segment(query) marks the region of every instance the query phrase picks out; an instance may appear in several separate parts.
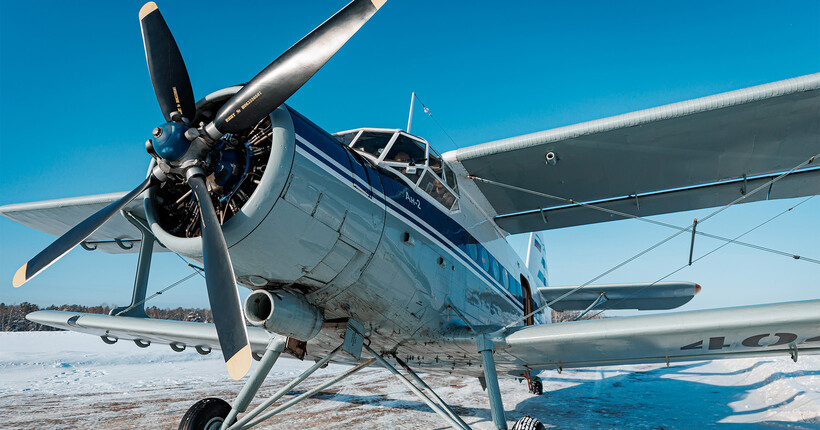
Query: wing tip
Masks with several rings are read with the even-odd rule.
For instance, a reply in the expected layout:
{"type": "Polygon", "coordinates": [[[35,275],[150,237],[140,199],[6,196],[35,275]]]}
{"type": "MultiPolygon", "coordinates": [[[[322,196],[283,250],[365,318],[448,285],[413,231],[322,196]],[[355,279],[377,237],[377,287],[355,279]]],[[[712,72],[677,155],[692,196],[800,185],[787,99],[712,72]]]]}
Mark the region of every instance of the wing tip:
{"type": "Polygon", "coordinates": [[[238,351],[231,357],[226,360],[226,366],[230,377],[234,380],[241,380],[248,372],[250,370],[252,358],[251,354],[250,345],[246,344],[243,348],[238,351]]]}
{"type": "Polygon", "coordinates": [[[12,285],[16,288],[20,287],[28,280],[26,276],[26,271],[28,263],[26,263],[18,269],[15,274],[12,281],[12,285]]]}
{"type": "Polygon", "coordinates": [[[377,10],[378,10],[385,4],[387,0],[371,0],[371,2],[376,9],[377,10]]]}
{"type": "Polygon", "coordinates": [[[146,16],[154,11],[158,9],[158,7],[155,2],[151,1],[149,1],[142,6],[139,12],[139,20],[141,21],[146,16]]]}

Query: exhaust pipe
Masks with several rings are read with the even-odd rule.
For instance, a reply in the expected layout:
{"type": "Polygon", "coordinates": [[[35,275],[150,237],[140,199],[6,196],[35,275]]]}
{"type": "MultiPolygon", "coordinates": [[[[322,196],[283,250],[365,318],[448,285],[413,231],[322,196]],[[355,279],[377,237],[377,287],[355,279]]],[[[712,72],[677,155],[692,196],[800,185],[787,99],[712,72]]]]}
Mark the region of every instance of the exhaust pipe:
{"type": "Polygon", "coordinates": [[[317,335],[321,329],[323,322],[323,318],[321,310],[307,302],[303,296],[283,290],[270,291],[266,290],[254,290],[246,299],[244,305],[245,314],[250,323],[254,325],[275,333],[293,338],[302,341],[308,341],[317,335]]]}

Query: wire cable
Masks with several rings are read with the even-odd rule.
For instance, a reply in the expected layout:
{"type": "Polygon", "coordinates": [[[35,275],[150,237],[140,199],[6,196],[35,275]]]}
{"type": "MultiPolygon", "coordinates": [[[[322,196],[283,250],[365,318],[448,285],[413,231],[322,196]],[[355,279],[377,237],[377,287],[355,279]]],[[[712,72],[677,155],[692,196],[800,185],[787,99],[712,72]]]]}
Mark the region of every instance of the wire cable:
{"type": "MultiPolygon", "coordinates": [[[[502,328],[498,331],[503,332],[511,328],[515,325],[540,312],[603,277],[609,274],[682,234],[692,229],[693,223],[682,229],[627,259],[581,285],[572,289],[553,300],[544,304],[537,309],[517,319],[502,328]]],[[[699,221],[700,224],[715,216],[736,204],[772,185],[793,172],[813,162],[820,154],[816,154],[796,166],[761,185],[750,192],[742,195],[736,199],[712,212],[699,221]]]]}
{"type": "MultiPolygon", "coordinates": [[[[607,213],[656,225],[680,230],[689,228],[647,218],[587,203],[579,202],[572,199],[562,197],[527,189],[471,175],[466,176],[474,180],[501,187],[538,196],[560,201],[607,213]]],[[[695,234],[700,236],[734,243],[738,245],[743,246],[792,258],[794,258],[795,254],[745,242],[737,241],[724,237],[700,231],[695,231],[695,234]]],[[[820,260],[808,257],[798,256],[801,260],[817,264],[820,264],[820,260]]]]}
{"type": "Polygon", "coordinates": [[[423,110],[436,124],[442,131],[452,142],[457,148],[458,146],[455,141],[450,135],[432,114],[430,110],[421,100],[416,93],[413,93],[416,99],[419,101],[423,108],[423,110]]]}
{"type": "MultiPolygon", "coordinates": [[[[810,200],[816,196],[809,196],[809,197],[783,211],[746,231],[735,237],[732,241],[726,242],[697,258],[692,261],[693,264],[715,252],[728,245],[735,240],[752,232],[810,200]]],[[[632,297],[636,295],[645,289],[653,286],[689,266],[689,263],[674,270],[666,275],[647,285],[637,290],[625,297],[611,301],[612,303],[616,303],[632,297]]],[[[603,309],[595,314],[590,318],[595,318],[607,309],[603,309]]],[[[800,259],[801,257],[797,255],[793,255],[795,259],[800,259]]]]}
{"type": "Polygon", "coordinates": [[[194,272],[186,276],[164,288],[138,302],[133,304],[114,315],[115,316],[119,316],[131,310],[164,293],[190,279],[197,275],[203,276],[204,269],[189,262],[180,255],[175,253],[185,264],[195,270],[194,272]]]}

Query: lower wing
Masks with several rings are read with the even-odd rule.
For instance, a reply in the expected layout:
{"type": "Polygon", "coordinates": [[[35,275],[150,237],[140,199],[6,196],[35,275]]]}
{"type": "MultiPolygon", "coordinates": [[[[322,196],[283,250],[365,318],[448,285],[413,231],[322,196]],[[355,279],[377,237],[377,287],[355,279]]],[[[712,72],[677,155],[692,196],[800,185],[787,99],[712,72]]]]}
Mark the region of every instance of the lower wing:
{"type": "Polygon", "coordinates": [[[675,361],[706,360],[746,356],[789,355],[796,360],[799,354],[820,354],[820,300],[643,316],[601,319],[527,327],[517,330],[506,337],[506,345],[496,347],[520,360],[532,369],[547,369],[643,363],[659,363],[675,361]]]}
{"type": "MultiPolygon", "coordinates": [[[[121,339],[135,341],[143,345],[150,343],[168,344],[178,348],[186,347],[195,347],[199,350],[221,349],[214,324],[141,318],[60,311],[36,311],[25,316],[31,321],[52,327],[100,336],[109,342],[121,339]]],[[[252,351],[259,354],[264,353],[267,346],[275,335],[256,327],[248,327],[248,336],[252,351]]]]}

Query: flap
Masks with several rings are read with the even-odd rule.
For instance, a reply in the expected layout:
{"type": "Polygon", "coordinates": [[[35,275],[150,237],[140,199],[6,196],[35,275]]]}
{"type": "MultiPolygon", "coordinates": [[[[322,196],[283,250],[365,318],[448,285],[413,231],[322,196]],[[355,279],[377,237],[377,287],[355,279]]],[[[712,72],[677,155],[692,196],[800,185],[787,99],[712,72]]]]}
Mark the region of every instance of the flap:
{"type": "Polygon", "coordinates": [[[550,305],[551,309],[558,311],[585,310],[603,294],[605,301],[596,305],[595,310],[617,309],[624,310],[628,309],[639,310],[665,310],[677,308],[689,302],[702,289],[699,285],[689,282],[660,282],[656,283],[613,284],[601,285],[588,285],[564,297],[578,286],[539,287],[538,291],[548,303],[560,298],[557,302],[550,305]]]}
{"type": "Polygon", "coordinates": [[[505,352],[517,357],[533,369],[552,369],[564,367],[585,367],[639,363],[660,363],[673,361],[704,360],[737,356],[789,355],[820,354],[820,300],[809,301],[631,317],[601,319],[536,326],[523,328],[507,336],[505,352]]]}
{"type": "MultiPolygon", "coordinates": [[[[113,193],[6,205],[0,207],[0,215],[27,226],[55,236],[60,236],[93,214],[124,196],[127,192],[113,193]]],[[[117,214],[109,220],[88,238],[86,242],[102,241],[91,245],[108,253],[138,253],[141,236],[140,230],[129,222],[122,214],[117,214]],[[134,245],[129,249],[124,249],[115,242],[116,239],[124,240],[124,246],[134,245]]],[[[144,220],[145,216],[143,204],[146,194],[142,194],[128,204],[124,210],[144,220]]],[[[154,252],[168,251],[160,246],[154,246],[154,252]]]]}
{"type": "MultiPolygon", "coordinates": [[[[632,212],[641,216],[720,205],[741,195],[738,184],[731,185],[732,194],[712,201],[702,201],[699,196],[709,195],[715,190],[704,189],[675,197],[676,204],[643,204],[643,197],[650,194],[788,171],[820,152],[820,73],[658,107],[459,149],[444,155],[448,161],[461,165],[468,175],[580,202],[596,202],[637,196],[641,209],[632,212]],[[546,161],[548,152],[555,156],[554,165],[546,161]]],[[[563,206],[567,203],[478,181],[474,181],[498,216],[534,211],[538,220],[542,219],[539,210],[563,206]]],[[[767,198],[791,197],[818,193],[818,178],[816,174],[801,177],[812,186],[801,188],[793,182],[787,190],[780,190],[767,198]]],[[[554,228],[542,222],[515,223],[504,221],[503,227],[512,233],[554,228]]],[[[563,221],[555,226],[568,226],[619,218],[594,214],[591,219],[579,219],[575,222],[563,221]]],[[[817,167],[817,162],[806,167],[817,167]]]]}

